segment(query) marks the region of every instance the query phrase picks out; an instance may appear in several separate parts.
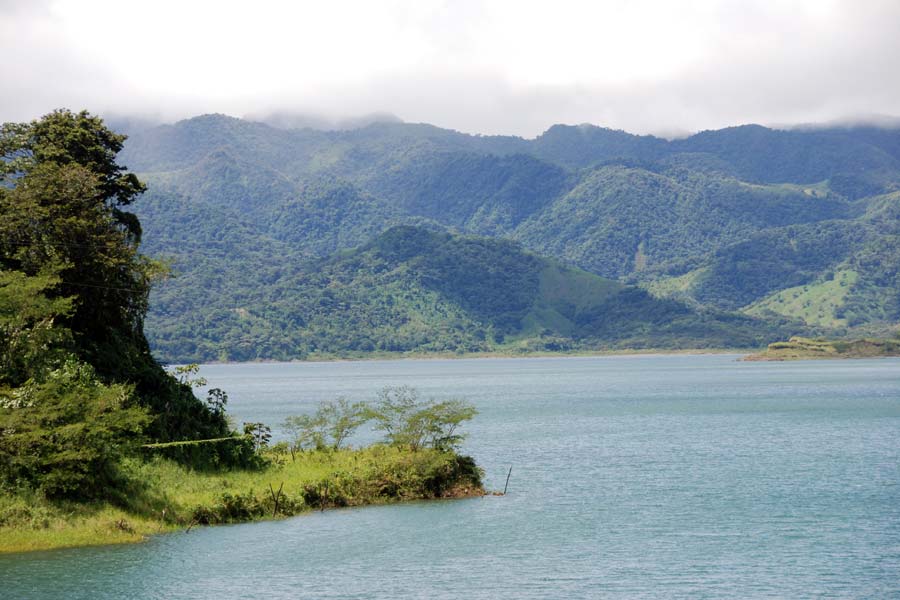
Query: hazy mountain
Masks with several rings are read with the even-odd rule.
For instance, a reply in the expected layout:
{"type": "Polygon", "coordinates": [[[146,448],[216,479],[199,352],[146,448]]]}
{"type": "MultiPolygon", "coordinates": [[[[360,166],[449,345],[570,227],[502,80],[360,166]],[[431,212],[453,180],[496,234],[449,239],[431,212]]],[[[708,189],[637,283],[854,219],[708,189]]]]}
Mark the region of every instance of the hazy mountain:
{"type": "Polygon", "coordinates": [[[276,112],[246,115],[245,119],[264,123],[280,129],[310,129],[326,131],[358,129],[376,123],[403,123],[402,119],[391,113],[373,113],[354,117],[338,118],[332,118],[322,115],[299,112],[277,111],[276,112]]]}
{"type": "MultiPolygon", "coordinates": [[[[897,255],[892,249],[892,193],[900,188],[900,131],[863,125],[777,130],[751,125],[704,132],[672,141],[591,126],[555,126],[533,140],[509,136],[473,136],[424,124],[380,122],[349,130],[283,129],[215,114],[133,132],[121,159],[150,183],[153,195],[135,206],[148,232],[159,232],[152,252],[180,252],[165,240],[178,239],[195,250],[192,257],[181,257],[178,268],[193,260],[209,267],[190,276],[190,286],[214,271],[248,275],[236,261],[252,247],[270,258],[261,270],[282,273],[295,268],[293,263],[360,246],[393,226],[407,224],[517,240],[526,248],[602,276],[640,284],[659,296],[674,296],[695,305],[798,318],[818,327],[887,326],[900,320],[895,309],[897,255]],[[235,235],[231,242],[219,238],[216,227],[235,235]],[[211,259],[210,247],[226,249],[211,259]]],[[[237,307],[236,285],[215,292],[237,307]]],[[[203,309],[201,304],[178,302],[179,310],[203,309]]],[[[170,295],[189,283],[168,283],[170,295]]]]}

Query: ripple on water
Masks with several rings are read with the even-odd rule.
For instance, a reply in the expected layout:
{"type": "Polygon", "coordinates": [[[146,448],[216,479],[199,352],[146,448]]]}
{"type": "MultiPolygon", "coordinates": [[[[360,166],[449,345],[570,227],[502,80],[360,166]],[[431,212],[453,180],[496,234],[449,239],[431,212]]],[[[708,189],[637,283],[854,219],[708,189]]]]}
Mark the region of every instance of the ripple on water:
{"type": "Polygon", "coordinates": [[[899,597],[900,586],[900,360],[784,363],[738,363],[733,356],[647,356],[641,357],[566,358],[297,364],[210,365],[202,369],[210,384],[227,390],[236,420],[276,423],[337,395],[370,400],[381,385],[409,384],[434,397],[465,396],[480,408],[465,447],[486,470],[488,485],[501,489],[509,466],[513,466],[509,496],[314,513],[278,522],[199,529],[155,538],[144,545],[70,550],[0,557],[0,598],[395,598],[722,597],[899,597]]]}

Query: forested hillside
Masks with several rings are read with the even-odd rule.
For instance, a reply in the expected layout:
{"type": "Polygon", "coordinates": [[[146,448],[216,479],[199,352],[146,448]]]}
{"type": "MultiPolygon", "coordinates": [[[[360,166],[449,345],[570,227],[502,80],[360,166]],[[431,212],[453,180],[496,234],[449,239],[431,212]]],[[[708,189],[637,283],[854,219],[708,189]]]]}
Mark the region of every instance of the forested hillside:
{"type": "Polygon", "coordinates": [[[153,295],[147,326],[154,344],[176,343],[175,321],[193,311],[214,325],[195,326],[194,333],[211,332],[208,348],[181,354],[166,349],[163,356],[285,357],[310,348],[274,316],[271,302],[265,320],[247,306],[251,290],[276,286],[332,254],[362,246],[393,226],[408,225],[518,241],[524,248],[594,274],[642,286],[658,297],[673,297],[695,308],[738,311],[768,319],[790,318],[837,336],[856,326],[885,332],[898,322],[896,192],[900,187],[900,131],[865,126],[777,130],[751,125],[704,132],[673,141],[590,126],[555,126],[533,140],[500,136],[472,136],[423,124],[377,123],[351,130],[284,129],[218,115],[209,115],[134,133],[121,156],[149,182],[150,193],[135,207],[149,235],[152,255],[173,257],[176,276],[153,295]],[[250,340],[269,340],[250,352],[250,340]]]}
{"type": "MultiPolygon", "coordinates": [[[[61,110],[29,123],[6,123],[0,129],[0,490],[4,495],[55,500],[109,500],[121,502],[127,479],[121,470],[123,457],[134,454],[141,440],[166,442],[202,438],[231,438],[223,406],[212,407],[195,397],[190,386],[167,373],[152,355],[142,327],[151,283],[165,268],[137,252],[142,233],[139,221],[127,209],[144,190],[143,184],[115,160],[124,138],[106,128],[98,117],[61,110]]],[[[221,454],[210,451],[224,466],[234,454],[221,454]]]]}
{"type": "Polygon", "coordinates": [[[696,272],[692,282],[684,291],[691,296],[726,309],[736,309],[750,304],[748,312],[763,316],[770,311],[822,325],[853,326],[879,322],[900,323],[900,194],[893,193],[872,199],[862,217],[852,220],[838,220],[779,228],[759,233],[744,242],[727,247],[717,252],[696,272]]]}
{"type": "Polygon", "coordinates": [[[205,271],[209,266],[191,268],[186,277],[207,277],[223,288],[225,293],[186,299],[169,287],[159,292],[157,312],[148,323],[157,353],[163,359],[201,361],[305,358],[309,356],[360,354],[370,352],[472,352],[501,350],[516,351],[616,348],[751,347],[783,337],[791,328],[747,317],[713,311],[697,311],[677,301],[655,299],[646,292],[525,252],[516,242],[478,237],[467,237],[410,226],[396,226],[357,249],[274,272],[265,268],[265,254],[238,254],[234,260],[243,267],[213,275],[205,271]],[[203,310],[185,310],[195,302],[203,304],[203,310]]]}

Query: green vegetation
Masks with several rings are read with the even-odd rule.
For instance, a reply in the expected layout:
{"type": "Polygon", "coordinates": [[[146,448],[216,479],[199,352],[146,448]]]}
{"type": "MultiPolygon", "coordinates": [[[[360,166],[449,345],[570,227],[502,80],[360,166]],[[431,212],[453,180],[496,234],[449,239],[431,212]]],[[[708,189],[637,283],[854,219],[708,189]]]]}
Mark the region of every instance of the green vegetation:
{"type": "Polygon", "coordinates": [[[833,274],[832,278],[817,284],[800,286],[779,291],[742,309],[747,314],[763,317],[769,312],[801,320],[807,324],[824,326],[834,328],[847,326],[847,319],[837,318],[837,313],[846,301],[858,279],[858,273],[851,270],[845,270],[833,274]]]}
{"type": "Polygon", "coordinates": [[[693,280],[685,293],[695,301],[733,310],[745,306],[754,312],[763,305],[777,313],[804,318],[809,325],[845,325],[850,328],[874,324],[892,325],[900,322],[900,304],[896,290],[900,289],[900,218],[900,194],[893,193],[871,199],[861,217],[850,220],[839,220],[771,229],[754,235],[744,242],[723,248],[707,259],[703,267],[703,275],[693,280]],[[799,307],[788,307],[796,287],[812,295],[803,299],[799,307]],[[838,274],[851,272],[856,275],[852,276],[838,274]]]}
{"type": "Polygon", "coordinates": [[[473,406],[461,400],[429,401],[420,401],[416,390],[406,386],[393,388],[385,388],[380,392],[377,404],[369,410],[369,417],[375,421],[375,429],[384,432],[386,441],[395,446],[407,447],[415,452],[427,448],[443,451],[456,450],[464,438],[458,431],[459,426],[465,421],[472,419],[477,412],[473,406]]]}
{"type": "MultiPolygon", "coordinates": [[[[457,426],[475,413],[466,404],[413,402],[392,421],[400,429],[389,432],[384,445],[362,450],[337,450],[361,420],[346,403],[327,404],[315,417],[334,440],[331,449],[298,455],[284,444],[270,447],[271,429],[263,423],[245,423],[242,434],[228,430],[226,392],[211,388],[204,403],[193,394],[193,388],[204,384],[194,364],[176,368],[169,374],[152,358],[142,330],[150,284],[167,270],[137,252],[143,232],[138,218],[122,209],[143,191],[143,184],[115,161],[124,138],[108,130],[101,120],[84,112],[57,111],[29,124],[5,124],[0,132],[0,218],[0,517],[0,552],[132,540],[153,531],[292,514],[305,509],[480,493],[480,475],[472,460],[457,454],[457,426]],[[395,435],[397,431],[422,431],[425,437],[395,435]],[[279,477],[278,491],[263,487],[279,477]]],[[[364,418],[382,419],[386,407],[366,408],[364,418]]]]}
{"type": "MultiPolygon", "coordinates": [[[[43,475],[36,486],[25,485],[25,478],[0,497],[0,553],[71,546],[139,541],[149,534],[207,525],[289,516],[310,510],[411,500],[484,495],[480,472],[472,459],[456,452],[463,437],[458,427],[477,413],[471,405],[459,400],[421,400],[415,389],[403,386],[383,388],[374,406],[342,400],[322,403],[313,415],[290,417],[285,426],[292,440],[270,446],[269,428],[261,423],[245,423],[246,436],[143,445],[141,455],[116,456],[116,462],[104,466],[114,468],[117,483],[101,478],[107,470],[91,461],[90,448],[80,438],[56,439],[70,448],[69,460],[96,486],[93,495],[59,494],[59,477],[43,475]],[[359,426],[372,419],[385,435],[383,442],[366,448],[344,448],[344,443],[359,426]],[[226,455],[228,451],[252,456],[241,470],[205,461],[206,457],[226,455]],[[228,450],[211,453],[198,448],[224,445],[228,450]]],[[[101,418],[128,418],[115,404],[107,404],[101,418]]],[[[18,453],[25,459],[33,455],[27,445],[18,453]]],[[[20,440],[15,436],[0,436],[14,446],[20,440]]]]}
{"type": "Polygon", "coordinates": [[[83,112],[57,111],[29,124],[5,124],[0,131],[0,152],[3,156],[0,192],[0,406],[0,491],[16,494],[24,491],[52,501],[107,501],[120,495],[130,484],[120,465],[145,439],[154,442],[228,436],[224,412],[199,401],[188,386],[170,377],[151,356],[142,329],[150,283],[163,268],[136,252],[142,231],[136,217],[122,209],[144,190],[140,181],[114,161],[124,138],[107,130],[100,119],[83,112]]]}
{"type": "Polygon", "coordinates": [[[691,300],[690,293],[697,288],[699,284],[708,273],[707,268],[701,267],[688,272],[682,275],[662,278],[646,282],[640,285],[655,297],[660,298],[673,298],[683,300],[691,300]]]}
{"type": "Polygon", "coordinates": [[[789,341],[770,344],[764,352],[744,357],[748,361],[770,361],[828,359],[865,358],[900,356],[900,339],[863,339],[846,341],[842,340],[810,339],[799,337],[792,337],[789,341]]]}
{"type": "MultiPolygon", "coordinates": [[[[654,299],[645,292],[526,252],[515,242],[457,235],[410,226],[396,226],[360,248],[299,266],[267,284],[242,288],[240,311],[232,310],[230,292],[208,298],[205,311],[186,315],[167,309],[170,318],[159,318],[154,343],[161,358],[172,361],[249,360],[260,358],[292,359],[310,356],[368,353],[532,351],[617,348],[756,347],[794,332],[752,318],[713,311],[696,311],[676,301],[654,299]]],[[[181,298],[164,290],[165,307],[181,298]]]]}
{"type": "MultiPolygon", "coordinates": [[[[152,417],[146,433],[159,441],[226,435],[225,419],[208,411],[187,388],[170,378],[151,356],[142,328],[151,283],[164,269],[137,252],[142,227],[134,215],[124,210],[144,188],[142,183],[114,160],[125,138],[109,131],[98,118],[59,110],[29,124],[5,124],[0,131],[0,153],[3,157],[0,192],[0,306],[4,310],[3,327],[12,335],[3,345],[7,368],[0,372],[0,397],[16,398],[24,385],[41,386],[48,376],[69,360],[89,365],[99,385],[127,385],[134,391],[122,405],[138,404],[152,417]]],[[[40,410],[27,402],[23,409],[40,410]]]]}
{"type": "Polygon", "coordinates": [[[282,517],[325,508],[387,503],[420,499],[478,496],[483,494],[478,470],[469,458],[428,448],[413,452],[397,447],[380,445],[368,448],[299,452],[292,456],[276,449],[264,451],[267,466],[258,470],[197,471],[165,459],[148,460],[126,459],[120,466],[122,475],[129,483],[116,498],[89,502],[51,501],[37,492],[27,491],[0,494],[0,553],[103,544],[137,542],[152,534],[182,530],[198,525],[239,522],[282,517]]]}
{"type": "MultiPolygon", "coordinates": [[[[431,291],[414,291],[419,308],[393,351],[381,347],[376,326],[368,340],[334,339],[320,347],[297,314],[313,313],[318,296],[297,296],[288,284],[317,269],[309,265],[367,245],[383,233],[402,225],[516,240],[526,249],[601,276],[646,288],[656,296],[685,302],[694,309],[736,312],[790,288],[827,284],[836,272],[852,270],[859,276],[847,294],[825,302],[819,310],[788,308],[781,301],[751,313],[770,321],[775,329],[786,319],[798,319],[792,333],[854,334],[887,329],[900,321],[897,288],[896,220],[887,215],[900,184],[900,149],[895,131],[867,127],[781,131],[755,126],[734,127],[671,141],[590,126],[555,126],[534,140],[493,136],[471,136],[426,125],[379,123],[348,131],[283,130],[214,114],[138,132],[125,149],[125,157],[150,182],[151,192],[139,207],[151,254],[172,259],[176,276],[154,290],[147,326],[154,353],[169,361],[283,359],[312,355],[399,352],[507,351],[514,342],[524,349],[581,347],[570,320],[537,306],[518,332],[491,339],[483,320],[445,307],[431,291]],[[424,329],[443,312],[450,321],[482,329],[472,337],[447,331],[426,334],[420,342],[408,344],[408,329],[424,329]],[[263,290],[280,289],[262,301],[263,290]]],[[[641,326],[627,334],[601,340],[606,347],[632,338],[638,346],[711,345],[714,340],[674,335],[641,326]]],[[[718,345],[741,345],[714,336],[718,345]]],[[[582,306],[595,301],[589,297],[574,301],[582,306]]]]}
{"type": "Polygon", "coordinates": [[[361,402],[351,403],[345,398],[323,402],[314,415],[303,415],[287,417],[283,428],[290,434],[294,448],[306,448],[322,450],[328,448],[335,450],[340,449],[343,443],[362,425],[371,419],[367,405],[361,402]]]}
{"type": "Polygon", "coordinates": [[[130,389],[120,384],[104,385],[98,381],[91,366],[70,360],[37,381],[32,379],[1,401],[0,410],[0,485],[29,487],[49,498],[90,498],[101,497],[122,483],[117,464],[122,457],[134,448],[150,419],[145,410],[133,405],[130,389]]]}
{"type": "Polygon", "coordinates": [[[852,209],[845,200],[831,193],[814,199],[801,190],[772,185],[748,185],[733,177],[717,173],[701,173],[684,168],[624,163],[603,166],[583,173],[578,184],[520,226],[515,235],[531,248],[548,255],[561,258],[580,267],[607,277],[633,276],[637,281],[681,273],[699,265],[706,256],[725,245],[743,240],[761,230],[786,224],[819,221],[849,214],[852,209]]]}

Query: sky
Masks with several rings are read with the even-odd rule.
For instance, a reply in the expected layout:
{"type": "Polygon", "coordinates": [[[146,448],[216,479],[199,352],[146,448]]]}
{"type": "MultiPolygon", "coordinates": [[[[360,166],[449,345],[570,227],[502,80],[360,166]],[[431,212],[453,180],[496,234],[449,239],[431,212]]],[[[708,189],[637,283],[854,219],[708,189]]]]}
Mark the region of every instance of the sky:
{"type": "Polygon", "coordinates": [[[329,0],[320,2],[260,0],[0,0],[0,122],[33,119],[55,108],[87,109],[103,115],[136,116],[169,121],[214,111],[240,117],[289,112],[339,119],[378,112],[473,133],[536,136],[554,123],[589,123],[634,132],[669,136],[745,123],[783,125],[900,116],[900,0],[552,0],[329,0]]]}

